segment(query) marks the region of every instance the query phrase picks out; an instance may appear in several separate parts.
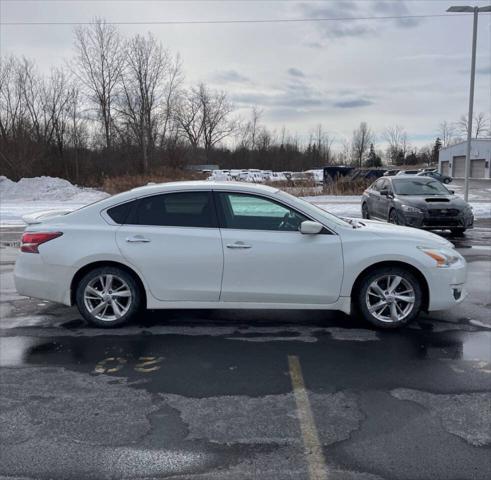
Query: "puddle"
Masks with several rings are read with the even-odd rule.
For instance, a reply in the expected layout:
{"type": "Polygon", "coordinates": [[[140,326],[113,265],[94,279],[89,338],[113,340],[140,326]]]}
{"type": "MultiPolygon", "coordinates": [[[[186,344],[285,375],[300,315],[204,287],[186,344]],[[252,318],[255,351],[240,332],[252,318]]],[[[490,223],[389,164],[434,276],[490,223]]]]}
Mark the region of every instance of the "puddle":
{"type": "Polygon", "coordinates": [[[462,359],[466,360],[491,362],[491,332],[481,332],[481,333],[468,336],[465,340],[463,344],[462,353],[462,359]]]}
{"type": "Polygon", "coordinates": [[[21,366],[27,364],[30,353],[35,348],[47,343],[45,340],[32,337],[0,337],[0,367],[10,366],[21,366]]]}

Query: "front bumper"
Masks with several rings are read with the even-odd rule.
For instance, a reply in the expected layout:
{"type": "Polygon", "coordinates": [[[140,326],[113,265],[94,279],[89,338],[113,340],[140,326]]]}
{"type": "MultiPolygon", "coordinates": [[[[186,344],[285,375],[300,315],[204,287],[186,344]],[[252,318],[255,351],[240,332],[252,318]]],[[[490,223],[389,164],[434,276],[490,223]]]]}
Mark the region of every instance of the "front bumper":
{"type": "Polygon", "coordinates": [[[473,214],[466,214],[460,211],[458,215],[447,215],[443,214],[439,215],[432,214],[428,211],[425,211],[421,214],[417,214],[400,211],[398,212],[404,219],[406,226],[431,230],[463,228],[468,229],[473,228],[474,219],[473,214]]]}
{"type": "Polygon", "coordinates": [[[467,264],[463,261],[457,265],[447,268],[434,268],[429,271],[427,277],[429,289],[429,300],[428,311],[448,309],[462,302],[467,296],[466,284],[467,276],[467,264]]]}

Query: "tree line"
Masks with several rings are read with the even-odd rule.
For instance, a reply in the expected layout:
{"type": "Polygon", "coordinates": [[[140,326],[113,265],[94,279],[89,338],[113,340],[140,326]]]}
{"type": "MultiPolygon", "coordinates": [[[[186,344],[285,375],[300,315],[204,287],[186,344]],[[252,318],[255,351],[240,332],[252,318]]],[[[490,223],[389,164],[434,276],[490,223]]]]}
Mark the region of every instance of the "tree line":
{"type": "MultiPolygon", "coordinates": [[[[376,147],[376,136],[366,122],[361,122],[350,139],[344,141],[339,152],[333,149],[334,138],[320,124],[304,139],[283,129],[279,132],[270,130],[261,122],[262,110],[252,106],[249,119],[241,119],[226,93],[214,90],[203,83],[189,87],[184,84],[183,64],[178,54],[173,54],[150,34],[124,38],[115,26],[98,19],[92,25],[74,28],[74,54],[63,66],[51,69],[48,74],[41,74],[33,60],[11,56],[0,58],[0,173],[15,179],[25,176],[48,175],[65,177],[75,182],[98,184],[106,177],[128,174],[150,174],[193,164],[218,164],[223,168],[257,168],[277,170],[302,170],[337,163],[379,167],[383,160],[399,165],[434,162],[440,146],[455,140],[455,125],[444,122],[441,127],[441,141],[421,149],[411,148],[406,131],[398,126],[389,128],[380,135],[389,146],[385,152],[376,147]]],[[[475,122],[477,136],[487,129],[487,118],[481,114],[475,122]]],[[[465,116],[456,125],[465,123],[465,116]]]]}

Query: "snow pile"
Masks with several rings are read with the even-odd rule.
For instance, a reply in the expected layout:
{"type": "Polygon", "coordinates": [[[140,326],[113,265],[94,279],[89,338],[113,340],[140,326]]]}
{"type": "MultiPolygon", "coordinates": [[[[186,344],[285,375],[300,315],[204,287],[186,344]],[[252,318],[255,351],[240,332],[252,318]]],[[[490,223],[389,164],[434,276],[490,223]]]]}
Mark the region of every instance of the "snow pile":
{"type": "Polygon", "coordinates": [[[88,204],[109,196],[107,193],[89,188],[79,187],[63,179],[52,177],[45,177],[23,178],[17,182],[12,181],[4,176],[0,176],[0,225],[24,225],[21,216],[39,211],[55,210],[60,208],[74,210],[88,204]]]}
{"type": "Polygon", "coordinates": [[[67,180],[59,178],[42,176],[43,177],[23,178],[17,182],[14,182],[4,176],[0,176],[0,197],[2,202],[35,201],[67,201],[79,203],[86,203],[104,198],[108,194],[89,188],[83,188],[72,184],[67,180]]]}

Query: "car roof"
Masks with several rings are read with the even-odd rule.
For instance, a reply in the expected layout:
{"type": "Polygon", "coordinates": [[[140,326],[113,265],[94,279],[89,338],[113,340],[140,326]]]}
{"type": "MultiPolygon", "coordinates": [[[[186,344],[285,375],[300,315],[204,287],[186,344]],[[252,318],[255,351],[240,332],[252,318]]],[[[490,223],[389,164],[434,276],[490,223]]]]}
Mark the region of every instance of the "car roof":
{"type": "Polygon", "coordinates": [[[391,180],[404,181],[408,181],[414,179],[422,180],[427,182],[431,181],[435,181],[436,180],[432,178],[427,176],[415,174],[411,174],[411,175],[407,174],[407,175],[398,176],[390,177],[384,177],[391,180]]]}
{"type": "Polygon", "coordinates": [[[156,193],[160,192],[180,190],[213,190],[211,189],[222,190],[233,189],[247,192],[248,191],[252,192],[273,193],[279,190],[276,188],[260,184],[236,181],[222,181],[203,180],[199,181],[183,181],[154,184],[150,184],[132,189],[130,192],[139,194],[137,196],[156,193]]]}

